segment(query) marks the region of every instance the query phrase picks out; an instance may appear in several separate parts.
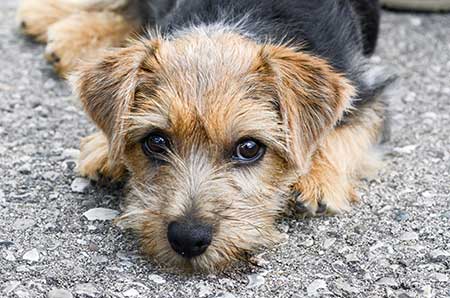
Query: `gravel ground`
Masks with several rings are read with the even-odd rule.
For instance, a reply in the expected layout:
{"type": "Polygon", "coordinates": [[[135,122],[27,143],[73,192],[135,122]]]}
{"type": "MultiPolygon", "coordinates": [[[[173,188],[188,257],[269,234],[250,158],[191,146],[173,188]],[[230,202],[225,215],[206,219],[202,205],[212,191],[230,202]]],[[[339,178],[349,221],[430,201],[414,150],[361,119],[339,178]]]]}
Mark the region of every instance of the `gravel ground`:
{"type": "Polygon", "coordinates": [[[89,221],[83,214],[90,209],[98,207],[120,210],[120,187],[112,189],[94,185],[74,184],[73,159],[80,138],[94,131],[94,127],[85,117],[65,82],[58,79],[42,58],[43,47],[19,36],[14,24],[16,0],[1,0],[0,5],[0,135],[0,297],[198,297],[404,297],[450,297],[450,100],[450,15],[400,14],[385,12],[383,16],[380,46],[373,62],[391,67],[400,78],[390,93],[392,109],[392,137],[386,148],[386,167],[372,180],[364,182],[361,189],[362,203],[347,214],[335,217],[300,220],[286,219],[279,224],[288,236],[287,241],[259,256],[261,267],[240,265],[224,274],[187,276],[168,273],[139,255],[135,238],[106,220],[89,221]],[[86,193],[75,193],[77,187],[86,193]]]}

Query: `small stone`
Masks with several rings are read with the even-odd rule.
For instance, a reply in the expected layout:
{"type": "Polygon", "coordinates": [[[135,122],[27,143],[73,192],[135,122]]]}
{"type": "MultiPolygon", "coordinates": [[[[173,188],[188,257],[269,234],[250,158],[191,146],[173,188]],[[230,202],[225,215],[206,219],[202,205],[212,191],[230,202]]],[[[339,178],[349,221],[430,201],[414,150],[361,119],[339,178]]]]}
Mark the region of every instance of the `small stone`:
{"type": "Polygon", "coordinates": [[[336,242],[336,239],[334,238],[328,238],[330,239],[326,239],[323,244],[323,248],[327,250],[329,248],[336,242]]]}
{"type": "Polygon", "coordinates": [[[344,291],[348,293],[352,293],[356,294],[360,292],[360,291],[358,288],[350,286],[350,284],[346,282],[346,281],[342,279],[339,279],[335,281],[335,284],[337,288],[344,291]]]}
{"type": "Polygon", "coordinates": [[[71,185],[71,190],[76,193],[86,193],[88,190],[90,186],[90,181],[87,179],[79,177],[78,177],[74,179],[71,185]]]}
{"type": "Polygon", "coordinates": [[[420,18],[416,17],[412,17],[410,20],[411,25],[416,26],[416,27],[421,25],[422,24],[422,20],[420,18]]]}
{"type": "Polygon", "coordinates": [[[434,293],[435,294],[431,286],[429,285],[424,285],[426,286],[422,287],[423,297],[426,298],[430,298],[434,297],[434,293]]]}
{"type": "Polygon", "coordinates": [[[79,158],[80,154],[80,150],[76,149],[65,149],[61,154],[61,158],[64,160],[77,160],[79,158]]]}
{"type": "Polygon", "coordinates": [[[201,283],[196,286],[198,290],[198,297],[202,298],[205,297],[212,295],[212,288],[207,285],[203,284],[205,283],[201,283]]]}
{"type": "Polygon", "coordinates": [[[432,278],[440,282],[447,282],[449,281],[449,277],[445,274],[439,273],[434,273],[432,276],[434,277],[432,278]]]}
{"type": "Polygon", "coordinates": [[[214,297],[219,298],[235,298],[237,297],[233,294],[229,292],[221,292],[219,293],[214,297]]]}
{"type": "Polygon", "coordinates": [[[25,253],[22,258],[25,260],[32,262],[38,262],[40,257],[39,252],[35,248],[25,253]]]}
{"type": "Polygon", "coordinates": [[[326,280],[318,279],[314,281],[309,285],[308,284],[307,291],[308,295],[313,296],[319,296],[319,290],[324,289],[322,290],[327,290],[326,280]]]}
{"type": "Polygon", "coordinates": [[[417,147],[417,145],[407,145],[409,146],[399,147],[394,148],[394,152],[402,154],[410,154],[414,152],[417,147]]]}
{"type": "Polygon", "coordinates": [[[378,249],[383,247],[384,245],[385,244],[379,241],[376,242],[376,243],[369,248],[370,249],[368,250],[372,252],[377,250],[378,249]]]}
{"type": "Polygon", "coordinates": [[[408,219],[409,219],[409,214],[401,210],[400,210],[395,214],[395,218],[394,219],[398,222],[404,221],[408,219]]]}
{"type": "Polygon", "coordinates": [[[66,290],[62,289],[53,289],[48,293],[47,297],[50,298],[73,298],[73,297],[72,293],[66,290]]]}
{"type": "Polygon", "coordinates": [[[19,218],[21,219],[17,219],[13,224],[13,225],[12,229],[20,231],[21,230],[25,230],[34,226],[35,225],[35,221],[31,219],[25,218],[19,218]]]}
{"type": "Polygon", "coordinates": [[[357,257],[356,253],[349,253],[351,254],[347,254],[345,257],[346,261],[349,262],[358,262],[359,260],[358,255],[357,257]]]}
{"type": "Polygon", "coordinates": [[[425,112],[427,113],[423,113],[422,116],[423,118],[432,119],[437,119],[437,117],[438,117],[436,113],[432,112],[425,112]]]}
{"type": "Polygon", "coordinates": [[[377,284],[387,286],[394,288],[398,287],[398,284],[396,280],[392,278],[386,277],[382,278],[377,281],[377,284]]]}
{"type": "Polygon", "coordinates": [[[8,261],[12,262],[16,261],[16,259],[12,251],[6,250],[8,251],[5,251],[4,255],[4,259],[8,261]]]}
{"type": "Polygon", "coordinates": [[[57,172],[53,171],[51,171],[44,173],[42,176],[44,179],[52,182],[56,181],[58,179],[59,175],[57,172]]]}
{"type": "Polygon", "coordinates": [[[105,256],[101,255],[97,255],[92,257],[92,260],[94,264],[103,264],[108,263],[109,259],[105,256]]]}
{"type": "Polygon", "coordinates": [[[30,293],[27,289],[23,288],[19,288],[14,291],[15,297],[20,298],[32,298],[32,297],[30,293]]]}
{"type": "Polygon", "coordinates": [[[20,284],[20,282],[18,281],[13,280],[13,281],[6,282],[4,287],[3,290],[3,291],[6,295],[7,296],[17,288],[20,284]]]}
{"type": "Polygon", "coordinates": [[[14,242],[7,240],[0,240],[0,247],[5,247],[7,248],[14,245],[14,242]]]}
{"type": "Polygon", "coordinates": [[[31,170],[31,165],[27,163],[28,164],[22,164],[24,165],[20,166],[18,170],[19,172],[20,173],[24,175],[28,175],[30,174],[32,169],[31,170]]]}
{"type": "Polygon", "coordinates": [[[436,194],[430,191],[424,191],[423,193],[422,191],[422,195],[421,193],[422,197],[423,197],[427,199],[431,199],[437,196],[436,195],[436,194]]]}
{"type": "Polygon", "coordinates": [[[251,289],[260,287],[261,286],[265,283],[264,273],[256,273],[248,276],[248,281],[247,288],[251,289]]]}
{"type": "Polygon", "coordinates": [[[98,220],[102,221],[111,220],[115,218],[119,215],[119,212],[115,210],[106,208],[94,208],[89,210],[82,214],[90,221],[98,220]]]}
{"type": "Polygon", "coordinates": [[[442,250],[434,250],[429,253],[429,255],[430,259],[435,262],[440,262],[450,257],[450,252],[442,250]]]}
{"type": "Polygon", "coordinates": [[[132,288],[128,290],[124,292],[123,291],[123,295],[126,297],[134,297],[139,295],[139,292],[135,289],[132,288]]]}
{"type": "Polygon", "coordinates": [[[155,274],[152,274],[148,276],[149,280],[157,284],[162,284],[166,283],[166,280],[160,276],[155,274]]]}
{"type": "Polygon", "coordinates": [[[79,295],[85,295],[89,297],[97,297],[100,292],[93,284],[89,283],[85,283],[83,284],[77,284],[75,287],[74,292],[79,295]]]}
{"type": "Polygon", "coordinates": [[[404,233],[398,238],[402,241],[411,241],[418,240],[419,238],[418,234],[414,232],[406,232],[404,233]]]}
{"type": "Polygon", "coordinates": [[[314,245],[314,240],[310,239],[307,239],[309,240],[305,240],[303,243],[303,246],[308,247],[310,247],[314,245]]]}

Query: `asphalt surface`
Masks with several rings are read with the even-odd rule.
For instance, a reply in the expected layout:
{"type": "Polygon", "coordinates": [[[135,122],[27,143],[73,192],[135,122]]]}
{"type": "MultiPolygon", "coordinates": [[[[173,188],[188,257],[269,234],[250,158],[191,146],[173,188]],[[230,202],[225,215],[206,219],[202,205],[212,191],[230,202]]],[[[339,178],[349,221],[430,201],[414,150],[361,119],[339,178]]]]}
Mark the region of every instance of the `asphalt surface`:
{"type": "Polygon", "coordinates": [[[140,255],[135,237],[115,226],[109,221],[89,221],[82,213],[97,207],[120,210],[121,187],[111,189],[95,185],[89,186],[84,194],[74,192],[73,155],[78,147],[80,138],[94,131],[94,127],[85,117],[67,85],[53,74],[52,69],[42,58],[43,47],[28,40],[18,33],[14,23],[16,1],[4,0],[0,2],[0,280],[0,297],[277,297],[450,297],[450,14],[416,14],[387,12],[383,14],[381,37],[374,63],[386,66],[400,77],[389,93],[392,115],[392,137],[385,147],[387,164],[376,177],[363,183],[361,190],[362,202],[347,214],[326,218],[322,217],[302,220],[286,219],[279,224],[288,236],[287,241],[259,255],[260,267],[240,265],[222,275],[180,275],[169,273],[140,255]]]}

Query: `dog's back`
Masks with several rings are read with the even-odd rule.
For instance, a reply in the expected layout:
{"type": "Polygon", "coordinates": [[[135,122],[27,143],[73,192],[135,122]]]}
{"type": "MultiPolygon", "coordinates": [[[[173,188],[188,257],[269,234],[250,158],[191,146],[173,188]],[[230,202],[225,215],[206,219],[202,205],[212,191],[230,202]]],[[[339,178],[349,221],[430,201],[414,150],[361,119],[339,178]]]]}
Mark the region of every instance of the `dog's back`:
{"type": "Polygon", "coordinates": [[[371,54],[374,50],[378,29],[378,20],[379,16],[377,0],[365,0],[361,1],[353,0],[320,0],[316,1],[302,0],[298,1],[288,0],[275,1],[271,0],[250,0],[246,1],[228,0],[183,0],[178,2],[172,11],[163,19],[159,21],[164,31],[169,32],[190,26],[220,23],[232,26],[240,23],[243,32],[260,41],[265,41],[269,40],[274,43],[289,43],[326,59],[337,69],[347,73],[355,55],[361,53],[371,54]]]}

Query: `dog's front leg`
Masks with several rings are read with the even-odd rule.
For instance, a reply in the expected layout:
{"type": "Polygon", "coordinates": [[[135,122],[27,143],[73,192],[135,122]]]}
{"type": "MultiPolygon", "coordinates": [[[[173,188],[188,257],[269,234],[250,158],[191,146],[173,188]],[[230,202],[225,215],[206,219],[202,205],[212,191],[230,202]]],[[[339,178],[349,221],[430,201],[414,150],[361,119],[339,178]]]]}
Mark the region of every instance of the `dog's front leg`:
{"type": "Polygon", "coordinates": [[[313,157],[311,168],[308,174],[299,178],[298,182],[293,185],[295,210],[299,214],[307,214],[312,215],[330,213],[339,213],[350,209],[350,204],[360,200],[356,190],[360,179],[372,175],[380,165],[380,154],[373,148],[380,137],[383,124],[383,120],[375,110],[367,109],[356,122],[356,124],[347,124],[337,128],[328,135],[313,157]]]}
{"type": "Polygon", "coordinates": [[[113,181],[121,181],[126,175],[126,170],[124,165],[119,162],[112,162],[109,157],[109,144],[105,135],[101,132],[97,132],[81,140],[80,153],[80,157],[78,162],[77,171],[81,176],[85,176],[92,180],[96,181],[102,178],[107,178],[113,181]]]}

